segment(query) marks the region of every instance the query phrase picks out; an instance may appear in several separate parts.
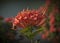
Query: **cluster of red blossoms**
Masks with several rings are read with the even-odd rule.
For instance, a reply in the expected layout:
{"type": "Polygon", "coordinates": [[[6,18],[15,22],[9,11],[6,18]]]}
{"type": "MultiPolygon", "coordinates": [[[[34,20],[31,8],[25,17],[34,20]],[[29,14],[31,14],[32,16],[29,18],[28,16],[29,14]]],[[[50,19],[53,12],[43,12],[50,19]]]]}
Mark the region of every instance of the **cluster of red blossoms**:
{"type": "Polygon", "coordinates": [[[23,27],[24,28],[28,26],[39,26],[44,23],[42,22],[45,22],[45,19],[43,18],[47,17],[42,13],[38,13],[40,12],[36,10],[30,10],[26,9],[28,10],[24,10],[18,13],[18,14],[15,18],[13,22],[13,25],[16,26],[23,27]]]}
{"type": "Polygon", "coordinates": [[[42,7],[41,7],[38,9],[37,10],[33,9],[32,10],[26,9],[27,10],[23,9],[23,11],[19,12],[15,18],[14,17],[13,23],[13,27],[16,26],[23,27],[24,28],[30,26],[45,26],[46,25],[45,21],[46,22],[47,15],[46,14],[48,10],[48,6],[50,5],[50,0],[46,0],[46,5],[42,7]]]}

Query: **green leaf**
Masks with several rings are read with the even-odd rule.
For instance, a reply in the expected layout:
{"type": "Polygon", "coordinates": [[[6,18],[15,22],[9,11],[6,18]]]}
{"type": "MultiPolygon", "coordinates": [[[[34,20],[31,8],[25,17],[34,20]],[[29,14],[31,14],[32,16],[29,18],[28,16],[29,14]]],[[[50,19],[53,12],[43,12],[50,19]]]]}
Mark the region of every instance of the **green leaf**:
{"type": "Polygon", "coordinates": [[[43,28],[41,28],[37,29],[35,32],[31,33],[35,36],[38,32],[39,33],[43,31],[43,28]]]}
{"type": "Polygon", "coordinates": [[[27,27],[27,28],[20,30],[21,34],[25,35],[28,39],[33,39],[35,35],[36,35],[44,30],[46,28],[41,27],[38,29],[37,29],[33,32],[31,27],[27,27]]]}
{"type": "Polygon", "coordinates": [[[29,27],[25,28],[19,31],[22,33],[24,33],[30,31],[31,29],[32,28],[29,27]]]}
{"type": "Polygon", "coordinates": [[[32,33],[32,28],[31,27],[27,27],[25,28],[21,30],[20,29],[21,34],[22,34],[29,38],[29,40],[32,36],[31,37],[32,33]]]}

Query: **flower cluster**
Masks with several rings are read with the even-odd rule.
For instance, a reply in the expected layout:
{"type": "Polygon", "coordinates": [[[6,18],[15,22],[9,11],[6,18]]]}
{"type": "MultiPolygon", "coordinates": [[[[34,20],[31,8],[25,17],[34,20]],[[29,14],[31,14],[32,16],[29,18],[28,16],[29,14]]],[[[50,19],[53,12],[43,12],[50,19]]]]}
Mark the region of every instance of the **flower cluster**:
{"type": "Polygon", "coordinates": [[[13,24],[15,26],[19,25],[19,27],[23,27],[23,28],[28,26],[39,26],[42,25],[45,22],[46,19],[43,18],[46,18],[46,15],[45,14],[46,11],[44,11],[44,10],[48,10],[44,8],[44,9],[41,8],[40,10],[43,10],[41,11],[41,14],[39,10],[29,10],[27,9],[27,10],[24,10],[18,13],[18,15],[15,17],[15,19],[14,19],[13,24]],[[43,11],[43,12],[42,11],[43,11]]]}
{"type": "Polygon", "coordinates": [[[34,9],[30,10],[29,11],[27,7],[26,11],[24,8],[23,11],[19,12],[18,13],[16,17],[14,18],[13,22],[13,26],[15,26],[24,27],[22,28],[29,26],[45,26],[46,25],[45,21],[46,22],[47,15],[46,14],[48,10],[48,6],[50,5],[50,0],[46,0],[46,2],[45,6],[43,6],[36,10],[34,9]]]}

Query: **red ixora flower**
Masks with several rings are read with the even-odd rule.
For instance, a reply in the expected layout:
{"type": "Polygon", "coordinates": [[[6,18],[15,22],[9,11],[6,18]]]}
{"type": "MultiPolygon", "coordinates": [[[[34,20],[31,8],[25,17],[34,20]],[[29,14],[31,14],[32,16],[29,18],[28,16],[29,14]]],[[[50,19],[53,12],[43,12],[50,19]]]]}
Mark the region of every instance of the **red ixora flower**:
{"type": "Polygon", "coordinates": [[[57,29],[53,26],[50,27],[50,32],[55,32],[56,30],[57,29]]]}
{"type": "Polygon", "coordinates": [[[44,34],[42,34],[42,39],[46,39],[48,37],[44,34]]]}
{"type": "Polygon", "coordinates": [[[44,29],[44,34],[42,34],[42,39],[44,39],[48,38],[49,34],[49,31],[45,30],[44,29]]]}
{"type": "MultiPolygon", "coordinates": [[[[28,9],[27,10],[24,10],[18,13],[17,16],[14,18],[13,23],[14,26],[19,26],[19,27],[22,27],[24,28],[29,26],[36,26],[37,24],[39,27],[40,25],[38,25],[39,23],[42,24],[41,20],[46,17],[45,15],[44,12],[41,12],[41,13],[38,10],[28,10],[28,9]],[[40,23],[41,22],[41,23],[40,23]]],[[[43,9],[44,10],[44,9],[43,9]]],[[[46,9],[45,10],[46,10],[46,9]]]]}
{"type": "Polygon", "coordinates": [[[4,21],[7,22],[12,22],[13,18],[12,17],[10,18],[5,18],[4,21]]]}

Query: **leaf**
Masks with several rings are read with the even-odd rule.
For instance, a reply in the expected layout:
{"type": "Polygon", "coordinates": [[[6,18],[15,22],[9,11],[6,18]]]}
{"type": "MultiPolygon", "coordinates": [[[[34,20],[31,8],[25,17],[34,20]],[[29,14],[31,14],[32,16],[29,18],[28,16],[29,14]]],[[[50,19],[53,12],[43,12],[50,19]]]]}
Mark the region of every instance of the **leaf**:
{"type": "Polygon", "coordinates": [[[29,27],[25,28],[19,31],[22,33],[24,33],[31,30],[31,29],[32,28],[29,27]]]}
{"type": "Polygon", "coordinates": [[[29,38],[30,40],[32,32],[32,28],[31,27],[27,27],[25,28],[21,30],[20,29],[21,34],[22,34],[29,38]]]}
{"type": "Polygon", "coordinates": [[[60,22],[60,15],[58,13],[56,16],[56,21],[59,22],[60,22]]]}
{"type": "Polygon", "coordinates": [[[38,29],[34,32],[31,34],[36,35],[38,33],[42,32],[43,30],[43,28],[40,28],[38,29]]]}
{"type": "Polygon", "coordinates": [[[27,27],[27,28],[20,30],[21,34],[25,35],[28,39],[33,39],[35,35],[36,35],[44,30],[46,28],[41,27],[38,29],[37,29],[33,32],[31,27],[27,27]]]}

